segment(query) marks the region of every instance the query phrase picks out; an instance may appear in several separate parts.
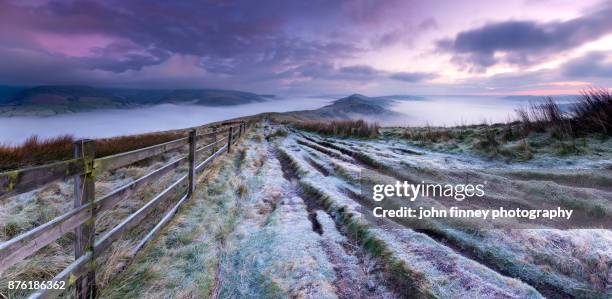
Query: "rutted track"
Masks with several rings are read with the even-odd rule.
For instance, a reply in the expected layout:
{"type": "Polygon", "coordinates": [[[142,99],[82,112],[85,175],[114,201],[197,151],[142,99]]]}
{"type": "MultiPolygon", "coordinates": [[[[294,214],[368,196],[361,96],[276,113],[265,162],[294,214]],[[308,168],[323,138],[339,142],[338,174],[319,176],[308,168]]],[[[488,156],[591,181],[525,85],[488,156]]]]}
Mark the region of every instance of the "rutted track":
{"type": "MultiPolygon", "coordinates": [[[[342,230],[326,212],[321,202],[310,193],[298,189],[297,184],[298,176],[294,169],[289,165],[287,160],[282,158],[276,149],[272,149],[282,168],[284,178],[289,181],[296,188],[296,192],[305,203],[313,229],[313,230],[323,237],[319,243],[325,251],[328,261],[333,264],[336,278],[334,284],[339,298],[397,298],[402,296],[391,290],[398,288],[390,283],[389,274],[384,272],[380,259],[372,257],[342,230]]],[[[322,165],[317,165],[315,161],[309,160],[310,165],[323,175],[329,175],[322,165]]]]}
{"type": "MultiPolygon", "coordinates": [[[[559,266],[542,254],[537,262],[533,261],[536,245],[529,249],[511,247],[521,242],[532,244],[544,240],[541,246],[555,246],[565,250],[570,258],[577,253],[560,241],[572,238],[561,233],[535,232],[530,235],[522,232],[471,234],[443,227],[427,230],[404,229],[401,224],[385,220],[387,227],[402,229],[386,229],[361,216],[361,209],[369,207],[368,200],[359,194],[359,170],[365,168],[393,179],[418,179],[420,175],[430,178],[439,173],[412,165],[408,175],[385,164],[396,155],[427,157],[427,152],[420,155],[393,143],[390,154],[364,142],[324,140],[317,136],[294,131],[288,134],[279,131],[287,127],[265,123],[245,138],[244,146],[235,147],[232,159],[224,161],[208,190],[200,190],[190,209],[179,211],[174,224],[146,251],[136,269],[129,270],[125,280],[118,279],[117,294],[157,297],[209,297],[230,298],[245,297],[380,298],[461,298],[541,298],[543,294],[552,297],[596,297],[588,284],[572,276],[555,276],[540,270],[539,265],[555,271],[559,266]],[[166,271],[172,275],[146,275],[166,271]],[[140,277],[136,285],[133,277],[140,277]]],[[[606,267],[597,263],[597,258],[607,260],[601,248],[589,248],[593,254],[592,267],[606,267]]],[[[564,258],[563,262],[571,266],[584,260],[564,258]]],[[[574,235],[589,235],[573,231],[574,235]]]]}
{"type": "MultiPolygon", "coordinates": [[[[508,286],[509,279],[497,274],[489,269],[485,270],[482,266],[456,254],[450,254],[451,250],[429,238],[417,233],[413,235],[424,240],[425,244],[422,251],[417,250],[413,247],[402,247],[410,244],[400,245],[407,240],[401,231],[376,231],[363,226],[363,219],[354,219],[348,222],[358,221],[363,228],[361,234],[372,235],[373,239],[359,240],[365,247],[373,244],[397,265],[404,264],[395,270],[403,269],[399,272],[404,274],[403,282],[413,281],[405,286],[404,290],[412,289],[410,293],[414,296],[415,292],[424,296],[438,296],[445,293],[448,283],[434,282],[445,277],[464,277],[474,276],[470,280],[478,285],[458,287],[456,291],[463,295],[476,294],[497,294],[497,297],[538,297],[536,291],[517,282],[513,288],[508,286]],[[446,258],[458,273],[445,273],[445,266],[432,264],[431,256],[427,257],[427,252],[434,250],[446,253],[446,256],[437,258],[446,258]],[[477,273],[486,273],[488,270],[492,274],[485,274],[497,278],[485,279],[477,273]],[[415,259],[424,265],[410,265],[415,259]],[[428,274],[426,269],[433,269],[432,276],[428,274]],[[399,238],[403,238],[403,242],[396,242],[399,238]]],[[[332,201],[346,202],[349,206],[334,208],[342,210],[348,215],[354,215],[353,209],[361,204],[355,202],[338,192],[331,194],[321,190],[326,187],[317,187],[315,183],[310,183],[307,178],[301,182],[308,186],[313,193],[324,192],[316,196],[332,201]]],[[[311,150],[316,147],[308,146],[298,149],[289,145],[291,141],[284,145],[293,152],[287,156],[294,156],[292,163],[300,164],[298,173],[305,172],[311,174],[317,172],[306,162],[299,162],[300,151],[311,150]],[[314,170],[310,171],[304,169],[309,167],[314,170]]],[[[328,156],[345,161],[349,159],[334,153],[328,156]]],[[[325,153],[330,149],[318,151],[325,153]]],[[[326,206],[335,205],[332,203],[327,203],[326,206]]],[[[302,145],[309,142],[301,141],[302,145]]],[[[355,223],[348,225],[355,227],[355,223]]],[[[303,175],[308,178],[309,174],[303,175]]]]}
{"type": "MultiPolygon", "coordinates": [[[[531,284],[544,294],[555,298],[579,296],[601,297],[603,293],[593,290],[586,284],[570,277],[547,275],[536,265],[514,259],[508,260],[508,255],[496,251],[495,244],[478,244],[476,239],[465,238],[462,233],[450,231],[442,228],[438,230],[425,230],[421,231],[439,242],[443,240],[443,244],[449,244],[450,248],[468,258],[473,259],[504,275],[519,278],[531,284]]],[[[304,150],[313,150],[325,155],[330,159],[340,159],[353,164],[359,167],[364,168],[397,178],[399,180],[408,180],[405,175],[372,158],[365,147],[357,148],[358,152],[352,148],[350,149],[319,138],[315,136],[296,132],[302,138],[296,138],[296,143],[302,146],[304,150]]]]}

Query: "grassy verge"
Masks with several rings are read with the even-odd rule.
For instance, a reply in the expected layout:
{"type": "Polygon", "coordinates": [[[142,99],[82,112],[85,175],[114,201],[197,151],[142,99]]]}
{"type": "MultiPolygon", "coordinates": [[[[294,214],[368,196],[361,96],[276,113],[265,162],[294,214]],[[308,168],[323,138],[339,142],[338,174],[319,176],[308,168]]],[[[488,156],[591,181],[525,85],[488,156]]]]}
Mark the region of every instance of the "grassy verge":
{"type": "MultiPolygon", "coordinates": [[[[65,135],[43,139],[35,135],[27,139],[23,144],[13,145],[0,144],[0,171],[3,171],[50,163],[56,161],[67,160],[72,158],[72,148],[75,138],[70,135],[65,135]]],[[[187,136],[189,128],[176,130],[114,137],[97,139],[95,140],[96,157],[102,157],[118,153],[125,152],[167,142],[179,138],[187,136]]],[[[209,129],[215,126],[224,126],[227,122],[240,120],[251,121],[256,117],[244,118],[212,123],[198,127],[198,131],[209,129]]]]}
{"type": "Polygon", "coordinates": [[[600,134],[589,134],[579,137],[574,137],[570,135],[560,135],[550,131],[531,131],[525,134],[521,123],[516,122],[507,124],[479,125],[465,126],[448,128],[444,127],[390,128],[383,130],[382,134],[394,138],[401,138],[407,140],[413,145],[433,150],[455,153],[472,153],[490,158],[497,158],[509,161],[526,161],[541,156],[567,157],[572,156],[600,156],[612,153],[612,140],[609,136],[600,134]]]}
{"type": "MultiPolygon", "coordinates": [[[[52,183],[40,189],[0,201],[0,240],[7,240],[47,222],[71,209],[73,204],[71,200],[73,189],[72,181],[52,183]]],[[[32,290],[9,291],[6,284],[11,280],[47,281],[73,261],[73,247],[74,235],[71,231],[62,237],[46,246],[33,255],[18,263],[4,272],[0,278],[0,292],[12,296],[19,297],[26,296],[32,290]]],[[[126,234],[123,239],[118,241],[98,259],[99,271],[97,282],[102,286],[107,283],[110,277],[122,269],[124,264],[131,256],[131,249],[144,234],[155,225],[165,210],[172,202],[172,198],[161,203],[139,226],[126,234]]],[[[96,224],[96,234],[100,236],[107,232],[126,217],[141,207],[157,193],[162,190],[179,177],[185,173],[186,169],[183,165],[174,173],[169,174],[163,177],[155,184],[135,193],[112,208],[97,216],[96,224]]],[[[104,173],[99,176],[96,186],[96,194],[98,198],[123,185],[161,166],[181,153],[173,151],[138,165],[118,169],[111,173],[104,173]]],[[[179,190],[186,190],[182,186],[179,190]]],[[[179,195],[177,191],[175,198],[179,195]]]]}
{"type": "MultiPolygon", "coordinates": [[[[439,225],[430,229],[444,241],[470,254],[476,260],[509,277],[517,277],[536,287],[546,295],[559,294],[566,296],[584,298],[605,298],[604,276],[610,271],[606,262],[608,253],[600,249],[608,237],[599,235],[608,231],[567,232],[556,230],[496,230],[482,232],[452,229],[439,225]]],[[[594,194],[582,193],[586,189],[579,189],[542,182],[501,180],[496,182],[490,180],[489,188],[512,185],[512,192],[522,192],[536,196],[545,196],[542,200],[552,199],[556,202],[561,202],[567,207],[589,211],[593,210],[592,214],[607,215],[607,211],[601,203],[602,198],[594,194]]],[[[328,141],[311,140],[315,142],[353,157],[357,160],[390,175],[400,178],[406,178],[408,173],[395,171],[392,165],[374,160],[371,151],[353,151],[328,141]]],[[[582,178],[589,181],[589,185],[604,187],[599,181],[605,181],[606,177],[581,174],[582,178]]],[[[501,195],[508,195],[507,199],[512,199],[518,195],[506,194],[503,188],[498,189],[501,195]]],[[[566,177],[559,177],[556,181],[573,180],[566,177]]],[[[444,171],[436,171],[437,176],[443,177],[444,171]]],[[[550,179],[543,174],[540,174],[541,178],[550,179]]],[[[525,178],[526,172],[518,172],[525,178]]],[[[423,171],[418,171],[419,175],[424,176],[423,171]]],[[[586,182],[578,183],[581,188],[586,182]]]]}
{"type": "MultiPolygon", "coordinates": [[[[58,137],[45,139],[41,139],[36,136],[29,137],[23,144],[14,146],[0,145],[0,171],[48,163],[55,161],[66,160],[72,158],[72,147],[75,140],[72,136],[68,135],[58,137]]],[[[95,140],[96,156],[101,157],[145,147],[166,142],[182,137],[184,134],[176,132],[162,132],[146,134],[99,139],[95,140]]]]}
{"type": "Polygon", "coordinates": [[[492,158],[501,158],[510,161],[522,161],[529,160],[538,154],[562,156],[579,155],[599,155],[610,150],[610,137],[612,137],[612,95],[608,89],[591,89],[583,91],[567,109],[563,109],[553,98],[545,98],[536,102],[532,102],[529,106],[516,109],[517,120],[495,124],[465,125],[453,127],[430,127],[393,128],[384,130],[381,134],[406,139],[415,145],[437,150],[442,150],[454,152],[472,152],[492,158]]]}
{"type": "Polygon", "coordinates": [[[333,120],[335,121],[321,122],[314,121],[298,122],[294,123],[293,126],[299,129],[307,131],[314,132],[324,135],[330,136],[345,137],[370,138],[374,138],[378,137],[380,128],[378,123],[369,123],[363,120],[345,120],[339,121],[333,120]]]}
{"type": "Polygon", "coordinates": [[[112,281],[101,293],[101,298],[149,297],[161,298],[170,296],[180,298],[210,297],[216,287],[216,273],[219,266],[219,256],[221,245],[234,228],[241,213],[240,205],[235,196],[240,192],[240,181],[234,177],[236,165],[241,163],[241,151],[237,150],[231,159],[224,159],[220,164],[214,163],[208,171],[199,181],[199,186],[206,186],[196,192],[193,198],[177,213],[177,217],[170,222],[157,238],[148,244],[137,256],[132,265],[112,281]]]}

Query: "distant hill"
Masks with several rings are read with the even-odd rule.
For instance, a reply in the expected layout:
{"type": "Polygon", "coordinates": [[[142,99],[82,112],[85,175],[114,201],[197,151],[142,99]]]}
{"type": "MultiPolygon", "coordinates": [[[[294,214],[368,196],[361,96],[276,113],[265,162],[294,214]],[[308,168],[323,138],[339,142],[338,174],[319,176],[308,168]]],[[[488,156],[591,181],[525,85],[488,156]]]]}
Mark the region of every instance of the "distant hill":
{"type": "Polygon", "coordinates": [[[164,96],[160,101],[164,103],[178,103],[193,102],[194,104],[208,106],[221,106],[236,105],[257,102],[261,102],[265,101],[264,97],[253,93],[227,90],[214,90],[174,90],[164,96]]]}
{"type": "Polygon", "coordinates": [[[15,93],[10,97],[4,99],[0,108],[0,114],[4,116],[37,115],[50,115],[99,109],[120,108],[129,106],[127,103],[123,102],[121,98],[107,92],[87,86],[36,86],[38,87],[25,88],[15,93]]]}
{"type": "Polygon", "coordinates": [[[1,105],[7,102],[13,98],[13,97],[24,89],[23,87],[7,86],[0,86],[0,105],[1,105]]]}
{"type": "Polygon", "coordinates": [[[311,110],[295,111],[275,114],[283,118],[287,118],[291,120],[299,120],[303,121],[316,120],[331,120],[354,119],[360,118],[367,119],[374,119],[400,117],[403,115],[389,109],[389,105],[395,101],[382,97],[369,97],[358,94],[353,95],[339,99],[328,105],[315,110],[311,110]]]}
{"type": "Polygon", "coordinates": [[[134,105],[143,104],[162,104],[167,103],[182,104],[186,103],[207,106],[222,106],[246,104],[266,101],[267,98],[273,98],[275,95],[260,95],[248,92],[230,90],[210,89],[187,89],[165,90],[151,90],[129,89],[102,89],[121,98],[126,103],[134,105]]]}
{"type": "Polygon", "coordinates": [[[37,86],[39,87],[27,88],[14,95],[12,99],[9,100],[7,104],[18,105],[27,105],[31,104],[42,105],[61,105],[73,103],[86,103],[99,101],[103,104],[114,102],[119,100],[119,99],[108,93],[86,86],[37,86]]]}
{"type": "Polygon", "coordinates": [[[222,106],[246,104],[265,101],[268,96],[261,96],[253,93],[229,90],[207,89],[148,90],[142,89],[131,89],[97,88],[86,86],[38,86],[29,88],[7,87],[0,87],[0,115],[5,116],[36,115],[50,115],[102,109],[134,108],[143,106],[170,103],[177,104],[190,104],[208,106],[222,106]]]}

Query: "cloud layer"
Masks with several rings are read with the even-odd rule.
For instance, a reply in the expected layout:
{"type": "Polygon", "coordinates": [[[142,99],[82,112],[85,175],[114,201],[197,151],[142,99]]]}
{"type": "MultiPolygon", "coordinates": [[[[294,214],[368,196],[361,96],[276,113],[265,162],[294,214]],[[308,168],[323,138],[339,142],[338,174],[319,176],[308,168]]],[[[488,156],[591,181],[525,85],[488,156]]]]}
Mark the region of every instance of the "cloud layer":
{"type": "MultiPolygon", "coordinates": [[[[559,54],[571,52],[585,44],[612,34],[612,6],[600,4],[571,12],[577,15],[570,18],[555,18],[553,4],[548,10],[554,14],[545,21],[513,17],[509,9],[502,10],[483,0],[472,0],[458,6],[455,1],[373,1],[369,0],[341,1],[261,1],[239,0],[235,1],[89,0],[34,0],[30,1],[0,0],[0,85],[71,84],[157,88],[212,87],[239,89],[270,93],[296,92],[313,94],[335,92],[400,93],[477,90],[483,91],[504,85],[493,77],[482,78],[481,73],[500,64],[526,67],[554,58],[559,54]],[[489,17],[477,18],[462,7],[478,8],[489,17]]],[[[596,78],[598,83],[608,84],[610,75],[610,49],[599,49],[577,55],[554,70],[513,74],[533,81],[521,81],[520,87],[556,81],[596,78]]],[[[508,1],[517,13],[533,8],[523,1],[508,1]]]]}
{"type": "Polygon", "coordinates": [[[500,63],[505,63],[519,65],[528,65],[540,62],[544,57],[557,54],[564,51],[569,50],[598,39],[612,32],[612,5],[608,5],[595,11],[580,17],[565,21],[558,21],[542,23],[533,21],[508,21],[492,23],[477,28],[459,32],[454,38],[441,40],[437,42],[438,49],[452,53],[454,57],[454,61],[479,70],[500,63]]]}

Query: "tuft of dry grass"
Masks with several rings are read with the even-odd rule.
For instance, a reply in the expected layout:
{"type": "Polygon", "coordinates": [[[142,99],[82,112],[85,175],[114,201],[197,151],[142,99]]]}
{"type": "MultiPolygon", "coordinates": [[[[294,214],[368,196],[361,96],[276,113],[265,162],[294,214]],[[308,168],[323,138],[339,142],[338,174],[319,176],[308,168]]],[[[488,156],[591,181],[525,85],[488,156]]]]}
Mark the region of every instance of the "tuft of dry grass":
{"type": "Polygon", "coordinates": [[[0,170],[4,170],[18,168],[27,165],[32,165],[39,164],[43,161],[68,160],[71,156],[72,144],[74,140],[72,136],[66,135],[46,139],[42,139],[35,135],[30,137],[22,145],[13,146],[0,144],[0,170]]]}
{"type": "Polygon", "coordinates": [[[99,287],[104,287],[109,284],[112,278],[116,276],[120,272],[123,270],[129,260],[132,256],[132,249],[134,245],[134,242],[129,240],[119,240],[113,244],[112,249],[104,265],[103,270],[99,272],[97,280],[99,287]]]}
{"type": "Polygon", "coordinates": [[[572,138],[592,134],[612,135],[612,95],[609,90],[604,88],[598,89],[594,88],[582,91],[581,95],[576,98],[576,103],[570,108],[568,113],[564,113],[556,102],[550,96],[540,102],[532,103],[528,108],[522,107],[515,110],[523,127],[523,133],[525,136],[532,132],[545,132],[549,131],[558,138],[561,139],[568,137],[572,138]]]}
{"type": "Polygon", "coordinates": [[[524,136],[526,136],[532,132],[544,132],[551,130],[556,136],[566,136],[571,135],[571,125],[569,117],[561,111],[560,107],[551,97],[547,97],[540,102],[532,102],[528,108],[524,107],[520,107],[515,110],[521,121],[524,136]]]}
{"type": "MultiPolygon", "coordinates": [[[[55,161],[66,160],[72,158],[72,147],[75,140],[72,135],[66,135],[44,139],[34,135],[26,140],[22,145],[4,145],[0,144],[0,171],[26,167],[48,163],[55,161]]],[[[99,139],[95,140],[96,156],[100,157],[128,151],[150,146],[170,141],[182,137],[181,133],[171,132],[154,133],[99,139]]]]}
{"type": "Polygon", "coordinates": [[[593,132],[599,132],[606,135],[612,135],[612,93],[607,89],[591,89],[583,92],[577,99],[577,103],[572,107],[574,126],[578,132],[584,133],[593,132]]]}
{"type": "Polygon", "coordinates": [[[247,195],[248,191],[248,187],[243,183],[240,183],[236,191],[236,193],[238,196],[239,197],[245,197],[247,195]]]}
{"type": "Polygon", "coordinates": [[[183,134],[174,132],[161,132],[159,133],[154,133],[138,135],[122,136],[95,140],[96,150],[96,156],[101,157],[128,151],[159,144],[183,137],[183,134]]]}
{"type": "Polygon", "coordinates": [[[285,129],[279,128],[269,133],[265,137],[267,141],[270,141],[275,138],[280,138],[288,136],[288,132],[285,129]]]}
{"type": "Polygon", "coordinates": [[[368,123],[367,121],[359,119],[361,120],[337,120],[326,122],[311,121],[294,123],[294,126],[299,129],[318,133],[324,135],[344,137],[376,138],[379,134],[380,127],[378,123],[368,123]]]}
{"type": "Polygon", "coordinates": [[[412,140],[423,142],[445,142],[450,140],[454,138],[452,131],[447,128],[441,127],[435,127],[427,126],[423,128],[406,128],[403,132],[403,137],[407,139],[412,140]]]}
{"type": "Polygon", "coordinates": [[[401,128],[399,134],[404,138],[416,142],[416,145],[461,152],[465,150],[471,150],[489,157],[499,157],[509,160],[530,160],[536,152],[543,153],[555,153],[561,156],[580,154],[599,150],[592,149],[593,143],[587,144],[587,139],[596,138],[604,140],[612,136],[612,95],[608,89],[590,89],[584,91],[576,98],[576,102],[565,111],[553,98],[548,97],[515,110],[518,120],[507,119],[505,123],[472,125],[462,125],[450,128],[427,126],[423,127],[401,128]]]}
{"type": "Polygon", "coordinates": [[[0,281],[0,294],[7,294],[9,298],[26,298],[32,290],[8,290],[8,281],[45,281],[49,280],[53,277],[60,271],[67,267],[72,261],[71,253],[53,243],[42,253],[19,263],[9,269],[10,270],[2,274],[0,281]]]}

